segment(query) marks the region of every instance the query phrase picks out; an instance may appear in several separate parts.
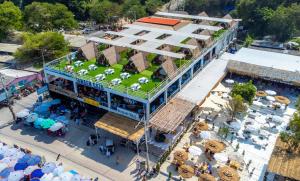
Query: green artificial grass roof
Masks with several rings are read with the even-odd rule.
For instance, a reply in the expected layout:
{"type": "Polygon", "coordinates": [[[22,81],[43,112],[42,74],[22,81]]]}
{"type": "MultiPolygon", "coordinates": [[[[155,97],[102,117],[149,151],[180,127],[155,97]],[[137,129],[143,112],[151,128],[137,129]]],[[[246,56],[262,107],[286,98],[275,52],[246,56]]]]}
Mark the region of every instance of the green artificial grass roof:
{"type": "MultiPolygon", "coordinates": [[[[127,79],[122,80],[121,84],[116,86],[113,86],[112,88],[121,92],[125,92],[131,95],[136,96],[143,98],[146,98],[147,93],[160,84],[161,81],[155,79],[155,80],[151,77],[153,73],[151,70],[144,70],[144,71],[138,74],[130,74],[131,76],[127,79]],[[145,77],[149,79],[149,82],[146,84],[141,84],[140,83],[141,87],[138,91],[132,91],[130,88],[131,85],[135,83],[139,83],[138,79],[142,77],[145,77]],[[126,90],[126,88],[127,87],[130,89],[126,90]]],[[[77,67],[73,64],[74,69],[72,70],[76,73],[81,70],[84,69],[88,70],[88,74],[83,76],[80,76],[82,79],[91,80],[92,77],[94,81],[95,76],[99,74],[105,74],[104,71],[109,68],[110,68],[114,69],[114,73],[110,75],[106,75],[106,79],[100,82],[110,83],[113,79],[117,78],[121,79],[120,75],[122,72],[124,64],[116,64],[109,67],[102,66],[96,64],[96,60],[95,59],[87,61],[83,61],[83,65],[79,67],[77,67]],[[96,70],[90,71],[87,67],[92,64],[94,64],[98,67],[96,70]]],[[[67,64],[67,60],[64,60],[57,64],[55,68],[60,70],[64,70],[67,64]]]]}

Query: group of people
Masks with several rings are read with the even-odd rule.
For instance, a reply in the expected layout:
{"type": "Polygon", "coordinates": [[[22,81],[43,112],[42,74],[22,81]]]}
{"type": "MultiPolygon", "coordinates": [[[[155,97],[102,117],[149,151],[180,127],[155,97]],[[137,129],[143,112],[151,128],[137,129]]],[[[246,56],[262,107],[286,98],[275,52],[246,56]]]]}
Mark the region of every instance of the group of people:
{"type": "Polygon", "coordinates": [[[71,111],[71,115],[70,119],[75,121],[76,124],[79,125],[81,124],[81,121],[85,121],[85,117],[87,113],[87,109],[84,104],[81,104],[77,102],[73,101],[72,101],[70,105],[71,111]]]}

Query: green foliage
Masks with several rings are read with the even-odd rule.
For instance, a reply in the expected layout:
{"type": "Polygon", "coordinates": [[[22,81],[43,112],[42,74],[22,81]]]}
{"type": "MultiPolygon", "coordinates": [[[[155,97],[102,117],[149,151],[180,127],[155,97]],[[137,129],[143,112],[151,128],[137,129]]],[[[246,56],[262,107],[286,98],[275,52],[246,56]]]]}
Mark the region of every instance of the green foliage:
{"type": "Polygon", "coordinates": [[[246,111],[247,110],[247,106],[244,104],[244,100],[242,96],[238,94],[235,94],[231,96],[233,97],[229,100],[229,102],[226,106],[226,108],[230,115],[232,121],[235,118],[238,113],[242,113],[246,111]]]}
{"type": "Polygon", "coordinates": [[[235,95],[240,95],[247,103],[252,104],[254,98],[256,93],[256,88],[253,84],[252,81],[250,81],[246,83],[235,83],[231,92],[232,97],[237,96],[235,95]]]}
{"type": "Polygon", "coordinates": [[[293,0],[268,0],[270,1],[262,0],[241,0],[237,1],[236,8],[236,12],[232,14],[244,20],[240,23],[248,29],[249,29],[251,34],[258,36],[270,35],[274,35],[277,40],[282,42],[287,40],[295,35],[299,34],[300,30],[300,18],[296,18],[300,16],[300,6],[299,1],[293,0]]]}
{"type": "Polygon", "coordinates": [[[147,15],[145,8],[140,2],[139,0],[125,0],[123,4],[122,11],[124,15],[124,17],[129,18],[127,19],[133,20],[138,19],[147,15]]]}
{"type": "Polygon", "coordinates": [[[204,11],[208,13],[209,14],[213,14],[217,16],[220,15],[222,15],[228,13],[224,11],[225,7],[225,6],[234,4],[234,1],[230,0],[186,0],[185,3],[185,8],[183,8],[191,14],[197,14],[200,12],[204,11]]]}
{"type": "Polygon", "coordinates": [[[218,131],[220,135],[226,138],[229,133],[229,128],[227,127],[223,127],[218,130],[218,131]]]}
{"type": "Polygon", "coordinates": [[[77,27],[77,22],[75,21],[73,13],[70,11],[68,9],[65,5],[58,3],[54,4],[34,2],[31,4],[26,6],[24,12],[24,21],[27,29],[36,32],[57,30],[62,29],[69,30],[74,28],[77,27]]]}
{"type": "Polygon", "coordinates": [[[300,113],[300,96],[299,94],[296,104],[296,108],[300,113]]]}
{"type": "Polygon", "coordinates": [[[120,16],[121,7],[116,3],[111,2],[107,0],[105,0],[100,2],[98,1],[94,3],[94,4],[89,11],[90,17],[95,21],[98,23],[110,23],[116,20],[117,17],[120,16]]]}
{"type": "Polygon", "coordinates": [[[222,29],[217,31],[216,31],[212,34],[212,38],[215,39],[220,37],[226,30],[222,29]]]}
{"type": "Polygon", "coordinates": [[[253,42],[254,40],[248,33],[244,42],[244,46],[247,47],[249,47],[253,42]]]}
{"type": "Polygon", "coordinates": [[[163,4],[164,3],[160,0],[146,0],[145,4],[146,10],[148,13],[153,14],[157,11],[158,11],[159,7],[161,7],[163,4]]]}
{"type": "Polygon", "coordinates": [[[22,17],[22,13],[18,7],[16,6],[11,2],[5,1],[4,3],[0,4],[0,40],[6,37],[7,33],[11,30],[20,28],[22,24],[21,21],[22,17]]]}
{"type": "Polygon", "coordinates": [[[63,35],[60,34],[55,32],[42,32],[44,33],[39,33],[35,34],[27,33],[23,34],[23,39],[24,43],[23,43],[22,47],[19,48],[15,54],[15,55],[17,59],[18,60],[22,62],[33,62],[37,64],[42,64],[42,56],[43,54],[46,62],[60,57],[68,53],[68,44],[64,39],[63,35]]]}
{"type": "Polygon", "coordinates": [[[284,142],[288,144],[288,151],[291,152],[299,147],[300,141],[300,113],[298,112],[296,112],[293,116],[293,117],[289,125],[290,129],[289,131],[285,131],[280,133],[280,139],[284,142]]]}

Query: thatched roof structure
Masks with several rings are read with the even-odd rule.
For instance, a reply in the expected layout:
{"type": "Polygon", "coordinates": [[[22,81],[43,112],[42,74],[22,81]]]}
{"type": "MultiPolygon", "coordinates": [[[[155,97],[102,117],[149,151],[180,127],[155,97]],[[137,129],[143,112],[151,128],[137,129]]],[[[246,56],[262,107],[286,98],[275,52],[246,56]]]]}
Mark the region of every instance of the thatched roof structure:
{"type": "Polygon", "coordinates": [[[213,152],[214,153],[218,153],[224,150],[226,146],[224,143],[216,140],[208,140],[205,144],[205,148],[213,152]]]}
{"type": "Polygon", "coordinates": [[[162,109],[157,113],[150,119],[150,125],[155,128],[162,131],[167,132],[171,132],[176,130],[176,129],[184,119],[185,119],[195,106],[196,105],[192,103],[179,98],[174,98],[162,109]]]}
{"type": "Polygon", "coordinates": [[[123,138],[133,141],[138,141],[144,134],[144,129],[142,125],[137,126],[138,122],[134,120],[132,120],[126,117],[122,116],[109,112],[108,112],[98,121],[96,122],[94,126],[96,127],[107,131],[123,138]]]}
{"type": "Polygon", "coordinates": [[[225,167],[221,167],[218,171],[218,174],[221,180],[224,181],[238,181],[240,180],[240,176],[238,174],[236,170],[228,166],[223,166],[225,167]]]}
{"type": "Polygon", "coordinates": [[[184,150],[178,150],[174,152],[174,159],[178,161],[184,161],[188,160],[188,153],[184,150]]]}
{"type": "Polygon", "coordinates": [[[199,181],[216,181],[216,178],[212,175],[205,173],[203,174],[201,174],[198,180],[199,181]]]}
{"type": "Polygon", "coordinates": [[[283,142],[282,142],[279,137],[276,142],[275,147],[272,154],[268,164],[268,169],[267,167],[268,172],[276,173],[276,174],[293,179],[298,180],[300,180],[300,147],[296,150],[292,151],[291,153],[287,153],[287,144],[283,142]]]}
{"type": "Polygon", "coordinates": [[[189,39],[186,43],[186,44],[191,45],[193,45],[197,47],[197,48],[192,51],[194,56],[196,56],[200,54],[201,50],[200,51],[200,46],[198,42],[195,38],[193,38],[189,39]]]}
{"type": "Polygon", "coordinates": [[[178,169],[178,171],[181,177],[186,178],[191,178],[194,174],[194,168],[192,166],[186,165],[181,165],[178,169]]]}
{"type": "Polygon", "coordinates": [[[143,71],[149,67],[149,63],[148,62],[145,54],[141,52],[140,52],[136,54],[131,57],[130,56],[130,61],[132,61],[138,71],[138,72],[142,72],[143,71]]]}
{"type": "Polygon", "coordinates": [[[120,59],[120,54],[119,56],[118,48],[114,46],[113,46],[109,48],[108,48],[104,50],[103,49],[103,54],[107,60],[110,65],[116,64],[120,59]]]}
{"type": "Polygon", "coordinates": [[[173,61],[171,60],[173,59],[167,59],[161,66],[164,71],[169,78],[173,78],[177,69],[177,68],[173,61]]]}
{"type": "Polygon", "coordinates": [[[253,77],[257,77],[274,80],[275,81],[284,82],[296,85],[300,85],[300,72],[296,71],[294,72],[286,70],[270,67],[243,62],[240,61],[230,60],[227,65],[227,69],[231,72],[243,75],[245,75],[253,77]]]}
{"type": "Polygon", "coordinates": [[[96,58],[96,56],[98,52],[97,46],[94,42],[90,42],[86,44],[81,47],[80,46],[79,52],[83,54],[82,55],[88,60],[92,60],[90,59],[96,58]]]}

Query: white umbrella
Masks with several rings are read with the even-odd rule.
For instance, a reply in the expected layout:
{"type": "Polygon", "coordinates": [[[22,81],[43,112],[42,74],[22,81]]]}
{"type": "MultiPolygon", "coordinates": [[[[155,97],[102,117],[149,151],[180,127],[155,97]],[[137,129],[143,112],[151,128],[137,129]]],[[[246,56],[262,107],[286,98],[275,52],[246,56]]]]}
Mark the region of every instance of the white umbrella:
{"type": "Polygon", "coordinates": [[[33,166],[28,166],[24,171],[25,176],[26,175],[30,175],[34,170],[39,169],[39,167],[35,165],[33,166]]]}
{"type": "Polygon", "coordinates": [[[73,174],[69,172],[65,172],[61,174],[58,176],[62,179],[60,180],[67,181],[71,181],[73,176],[73,174]]]}
{"type": "Polygon", "coordinates": [[[60,177],[55,177],[50,181],[62,181],[60,177]]]}
{"type": "Polygon", "coordinates": [[[18,170],[20,171],[15,171],[10,173],[8,177],[8,181],[20,181],[24,176],[24,174],[22,170],[18,170]]]}
{"type": "Polygon", "coordinates": [[[14,156],[16,159],[19,159],[23,157],[24,155],[25,157],[25,153],[19,150],[14,156]]]}
{"type": "Polygon", "coordinates": [[[266,99],[270,101],[275,101],[275,98],[272,96],[266,96],[266,99]]]}
{"type": "Polygon", "coordinates": [[[245,128],[245,130],[250,131],[248,132],[254,133],[258,132],[257,128],[253,125],[247,125],[245,128]]]}
{"type": "Polygon", "coordinates": [[[52,173],[47,173],[49,174],[45,174],[41,177],[40,181],[52,181],[54,177],[54,174],[52,173]]]}
{"type": "Polygon", "coordinates": [[[64,170],[63,166],[59,166],[57,167],[53,170],[53,174],[56,176],[58,176],[64,172],[64,170]]]}
{"type": "Polygon", "coordinates": [[[23,110],[17,113],[16,116],[16,117],[23,118],[28,116],[30,111],[27,109],[23,109],[23,110]]]}
{"type": "Polygon", "coordinates": [[[262,103],[258,101],[253,101],[253,105],[259,107],[263,106],[263,103],[262,103]]]}
{"type": "Polygon", "coordinates": [[[9,166],[5,163],[0,163],[0,172],[6,168],[9,166]]]}
{"type": "Polygon", "coordinates": [[[46,163],[42,168],[42,172],[46,174],[53,172],[56,167],[56,164],[53,162],[48,162],[50,163],[46,163]]]}
{"type": "Polygon", "coordinates": [[[271,96],[275,96],[277,93],[275,91],[271,90],[266,90],[265,92],[269,95],[271,96]]]}
{"type": "Polygon", "coordinates": [[[194,156],[200,156],[203,152],[201,149],[201,148],[194,146],[190,146],[189,149],[189,153],[193,155],[194,156]]]}
{"type": "Polygon", "coordinates": [[[279,116],[273,116],[272,119],[273,122],[278,123],[282,123],[283,122],[283,118],[279,116]]]}
{"type": "Polygon", "coordinates": [[[210,139],[211,136],[210,131],[201,131],[200,134],[201,138],[204,139],[210,139]]]}
{"type": "Polygon", "coordinates": [[[228,156],[224,153],[216,153],[216,155],[215,153],[213,157],[216,159],[217,162],[226,163],[228,160],[228,156]]]}
{"type": "Polygon", "coordinates": [[[75,174],[75,176],[74,174],[71,180],[72,181],[81,181],[81,176],[79,174],[75,174]]]}
{"type": "Polygon", "coordinates": [[[0,154],[3,154],[10,148],[6,145],[2,145],[4,146],[0,147],[0,154]]]}
{"type": "Polygon", "coordinates": [[[64,128],[64,124],[60,122],[58,122],[54,124],[48,129],[53,132],[58,130],[62,128],[63,126],[64,128]]]}
{"type": "Polygon", "coordinates": [[[231,79],[228,79],[224,81],[229,84],[233,84],[234,82],[235,81],[231,79]]]}
{"type": "Polygon", "coordinates": [[[11,157],[6,157],[1,160],[2,163],[6,163],[9,167],[13,167],[17,162],[17,160],[15,158],[11,157]]]}
{"type": "Polygon", "coordinates": [[[10,148],[3,153],[4,157],[10,157],[17,154],[18,150],[19,149],[14,148],[10,148]]]}
{"type": "Polygon", "coordinates": [[[241,129],[241,123],[237,121],[233,121],[235,122],[231,122],[229,126],[231,128],[235,130],[237,130],[241,129]]]}
{"type": "Polygon", "coordinates": [[[38,119],[38,115],[34,113],[32,113],[27,117],[26,122],[30,123],[36,121],[34,120],[38,119]]]}

